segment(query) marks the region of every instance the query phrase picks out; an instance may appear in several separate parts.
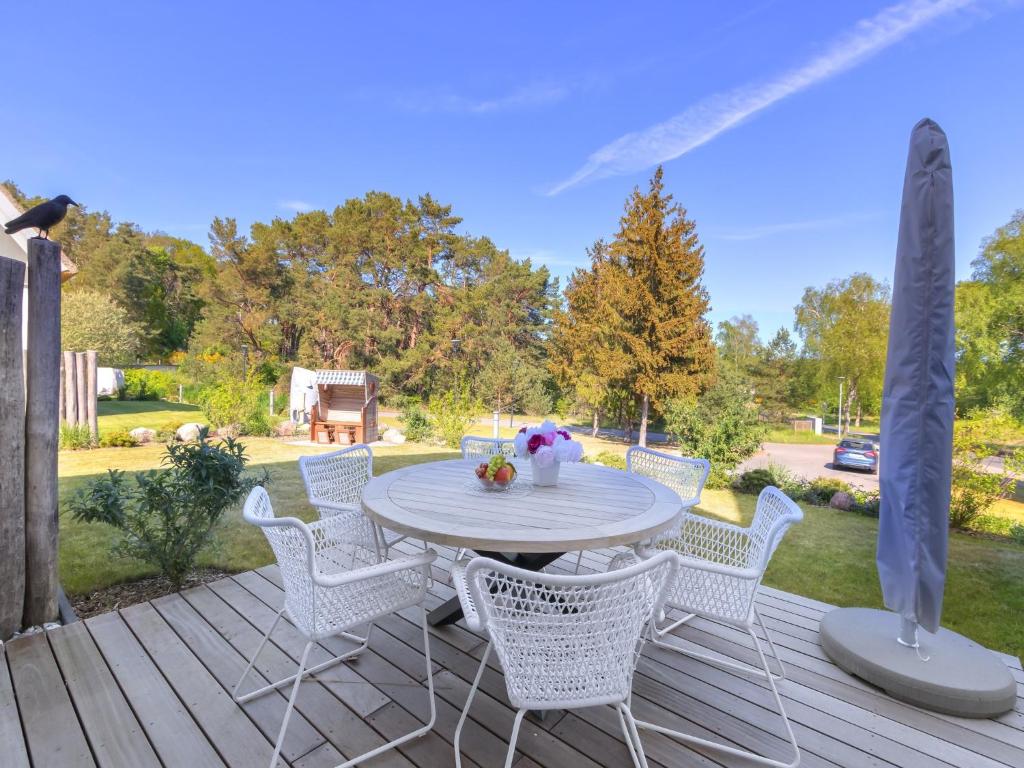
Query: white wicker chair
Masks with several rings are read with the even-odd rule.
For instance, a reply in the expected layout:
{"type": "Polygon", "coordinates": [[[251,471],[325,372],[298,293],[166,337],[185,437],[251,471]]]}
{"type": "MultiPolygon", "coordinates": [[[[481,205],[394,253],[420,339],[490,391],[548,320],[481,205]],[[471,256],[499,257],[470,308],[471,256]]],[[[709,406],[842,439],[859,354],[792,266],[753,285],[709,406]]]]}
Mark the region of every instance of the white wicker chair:
{"type": "Polygon", "coordinates": [[[299,466],[310,504],[316,509],[321,518],[340,517],[345,519],[350,529],[348,536],[351,540],[359,540],[378,551],[381,560],[387,560],[391,547],[407,537],[382,528],[365,516],[361,507],[360,496],[363,488],[373,475],[372,465],[373,459],[372,451],[366,444],[359,444],[330,453],[299,457],[299,466]]]}
{"type": "MultiPolygon", "coordinates": [[[[703,459],[674,456],[644,447],[632,446],[626,453],[627,472],[638,474],[655,480],[677,492],[682,500],[682,508],[684,513],[700,503],[702,492],[710,471],[710,461],[703,459]]],[[[661,534],[658,538],[670,538],[678,535],[679,527],[661,534]]]]}
{"type": "Polygon", "coordinates": [[[656,540],[651,547],[638,546],[636,552],[617,556],[610,565],[613,570],[668,551],[677,553],[679,570],[664,605],[686,612],[682,618],[660,628],[654,620],[650,627],[650,640],[657,646],[764,679],[770,687],[794,752],[794,760],[786,763],[648,723],[638,725],[698,745],[710,747],[778,768],[792,768],[800,763],[799,749],[776,686],[776,680],[784,678],[785,672],[772,639],[756,608],[755,599],[770,558],[789,527],[804,517],[801,508],[777,488],[768,486],[759,495],[752,524],[745,528],[684,512],[679,536],[656,540]],[[750,634],[761,665],[756,667],[681,647],[665,640],[665,636],[696,615],[740,629],[750,634]],[[760,626],[779,669],[779,675],[773,674],[754,628],[760,626]]]}
{"type": "Polygon", "coordinates": [[[283,579],[285,595],[284,606],[265,635],[233,691],[233,699],[241,704],[292,682],[291,691],[269,768],[276,768],[280,752],[302,679],[358,654],[367,647],[374,622],[383,617],[412,606],[420,606],[430,708],[429,722],[407,734],[338,766],[347,768],[431,731],[435,720],[436,711],[426,616],[422,606],[429,582],[431,565],[437,555],[433,550],[385,562],[378,561],[376,549],[362,538],[349,539],[352,529],[349,519],[342,515],[331,516],[307,525],[294,517],[276,518],[265,488],[255,487],[244,504],[243,516],[247,522],[261,527],[275,555],[283,579]],[[283,614],[307,640],[296,674],[243,695],[238,692],[283,614]],[[333,636],[343,637],[356,645],[350,650],[310,668],[305,667],[311,648],[321,640],[333,636]],[[355,635],[350,630],[367,625],[366,636],[355,635]]]}
{"type": "Polygon", "coordinates": [[[475,631],[487,629],[489,642],[456,729],[454,743],[457,768],[461,768],[460,736],[492,648],[502,663],[509,701],[517,710],[504,767],[511,766],[521,722],[527,711],[615,705],[633,762],[639,768],[648,766],[629,705],[633,673],[644,639],[644,627],[659,608],[676,573],[679,559],[667,552],[616,572],[583,576],[553,575],[523,570],[485,557],[457,563],[454,579],[468,626],[475,631]]]}

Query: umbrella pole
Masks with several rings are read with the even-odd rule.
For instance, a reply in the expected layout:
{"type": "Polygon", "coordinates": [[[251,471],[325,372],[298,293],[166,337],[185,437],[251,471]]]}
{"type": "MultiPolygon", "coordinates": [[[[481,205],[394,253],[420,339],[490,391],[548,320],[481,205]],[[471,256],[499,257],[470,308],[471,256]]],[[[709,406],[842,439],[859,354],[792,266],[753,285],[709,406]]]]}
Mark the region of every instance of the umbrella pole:
{"type": "Polygon", "coordinates": [[[919,648],[919,643],[917,637],[917,630],[918,626],[917,622],[901,616],[900,632],[897,638],[898,642],[902,645],[913,648],[919,648]]]}

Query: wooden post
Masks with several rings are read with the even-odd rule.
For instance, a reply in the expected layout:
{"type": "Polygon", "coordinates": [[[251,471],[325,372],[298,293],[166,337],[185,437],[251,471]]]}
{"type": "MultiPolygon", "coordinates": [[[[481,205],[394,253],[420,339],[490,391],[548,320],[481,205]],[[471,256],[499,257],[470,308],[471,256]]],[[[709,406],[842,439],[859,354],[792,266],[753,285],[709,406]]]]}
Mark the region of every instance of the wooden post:
{"type": "Polygon", "coordinates": [[[94,350],[85,352],[86,366],[86,405],[87,421],[92,439],[98,439],[98,403],[97,388],[98,366],[98,353],[94,350]]]}
{"type": "Polygon", "coordinates": [[[0,641],[4,641],[22,628],[25,568],[25,520],[24,467],[25,407],[22,322],[25,266],[22,262],[0,256],[0,403],[0,541],[0,641]]]}
{"type": "Polygon", "coordinates": [[[27,357],[27,397],[25,443],[25,590],[24,625],[31,626],[54,620],[58,614],[58,517],[57,450],[59,425],[57,416],[60,349],[60,294],[61,284],[60,245],[52,241],[32,237],[28,242],[28,349],[32,351],[27,357]]]}
{"type": "Polygon", "coordinates": [[[65,375],[64,374],[65,392],[65,420],[69,426],[74,426],[78,423],[76,374],[77,368],[75,360],[75,353],[71,351],[64,351],[63,356],[65,375]]]}
{"type": "Polygon", "coordinates": [[[61,422],[66,421],[65,398],[66,389],[65,378],[65,370],[64,355],[60,356],[60,366],[58,388],[58,417],[61,422]]]}
{"type": "Polygon", "coordinates": [[[78,425],[82,426],[86,426],[88,422],[87,405],[87,393],[86,352],[75,352],[76,374],[76,394],[77,405],[78,425]]]}

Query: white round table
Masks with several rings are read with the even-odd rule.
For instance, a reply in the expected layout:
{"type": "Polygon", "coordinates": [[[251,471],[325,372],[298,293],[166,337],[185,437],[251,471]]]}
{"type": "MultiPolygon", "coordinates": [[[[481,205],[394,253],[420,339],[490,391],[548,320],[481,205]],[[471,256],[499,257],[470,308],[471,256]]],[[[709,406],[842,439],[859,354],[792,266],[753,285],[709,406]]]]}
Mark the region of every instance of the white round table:
{"type": "MultiPolygon", "coordinates": [[[[468,549],[536,572],[566,552],[635,543],[650,538],[674,525],[680,515],[682,501],[674,491],[652,479],[610,468],[580,463],[561,464],[557,486],[533,486],[529,460],[512,459],[518,473],[515,488],[506,492],[483,492],[473,470],[480,462],[462,459],[411,465],[374,478],[363,488],[362,506],[367,515],[384,528],[434,543],[468,549]]],[[[432,625],[452,623],[462,617],[457,598],[431,612],[432,625]]]]}

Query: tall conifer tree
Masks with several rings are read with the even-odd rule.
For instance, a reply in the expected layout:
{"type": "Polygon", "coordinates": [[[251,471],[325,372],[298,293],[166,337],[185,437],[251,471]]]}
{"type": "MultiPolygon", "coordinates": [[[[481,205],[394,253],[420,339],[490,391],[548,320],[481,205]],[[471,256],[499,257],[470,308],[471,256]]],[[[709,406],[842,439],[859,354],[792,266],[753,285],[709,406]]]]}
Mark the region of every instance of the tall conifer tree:
{"type": "Polygon", "coordinates": [[[663,171],[658,167],[645,194],[636,188],[627,201],[618,232],[610,247],[608,294],[616,307],[624,345],[633,357],[632,388],[640,403],[641,421],[639,443],[645,445],[651,404],[660,410],[670,398],[697,396],[714,378],[716,357],[710,326],[705,316],[709,308],[709,297],[701,281],[704,268],[704,250],[698,239],[695,223],[686,217],[685,209],[664,192],[663,171]]]}

